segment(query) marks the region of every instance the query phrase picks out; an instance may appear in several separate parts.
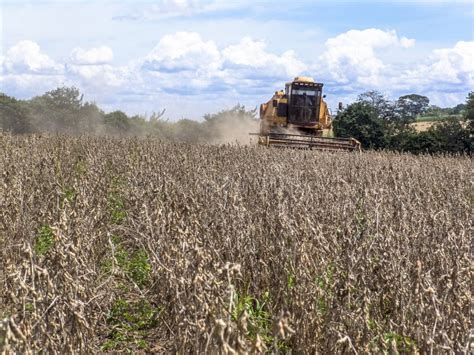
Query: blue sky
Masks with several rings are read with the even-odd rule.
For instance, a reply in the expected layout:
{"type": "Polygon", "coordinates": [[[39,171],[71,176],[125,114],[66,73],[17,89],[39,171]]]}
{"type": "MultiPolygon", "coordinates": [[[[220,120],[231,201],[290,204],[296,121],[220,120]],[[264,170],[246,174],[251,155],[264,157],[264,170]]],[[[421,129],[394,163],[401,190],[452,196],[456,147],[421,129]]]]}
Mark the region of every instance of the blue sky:
{"type": "Polygon", "coordinates": [[[199,119],[205,112],[213,112],[242,103],[252,108],[269,99],[272,93],[296,75],[309,75],[324,83],[328,101],[334,108],[339,101],[349,102],[364,90],[379,90],[391,98],[413,92],[427,95],[435,105],[448,106],[463,102],[468,92],[474,88],[474,1],[306,1],[234,1],[212,0],[104,1],[5,1],[1,2],[0,91],[20,98],[29,98],[61,85],[78,86],[88,100],[94,101],[107,110],[120,109],[132,114],[144,114],[166,108],[168,117],[174,119],[184,117],[199,119]]]}

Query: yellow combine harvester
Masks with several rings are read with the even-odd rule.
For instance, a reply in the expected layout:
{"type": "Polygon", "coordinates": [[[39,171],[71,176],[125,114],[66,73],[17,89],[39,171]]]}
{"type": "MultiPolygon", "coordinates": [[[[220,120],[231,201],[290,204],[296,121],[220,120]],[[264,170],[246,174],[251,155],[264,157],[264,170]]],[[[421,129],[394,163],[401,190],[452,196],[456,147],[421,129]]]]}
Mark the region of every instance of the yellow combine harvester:
{"type": "Polygon", "coordinates": [[[276,91],[271,100],[261,105],[260,110],[261,123],[259,136],[259,144],[269,146],[291,147],[313,149],[338,150],[360,150],[360,143],[352,138],[338,138],[330,137],[332,130],[332,120],[326,103],[323,99],[322,90],[323,84],[315,82],[312,78],[304,77],[296,77],[293,82],[287,83],[284,91],[276,91]]]}

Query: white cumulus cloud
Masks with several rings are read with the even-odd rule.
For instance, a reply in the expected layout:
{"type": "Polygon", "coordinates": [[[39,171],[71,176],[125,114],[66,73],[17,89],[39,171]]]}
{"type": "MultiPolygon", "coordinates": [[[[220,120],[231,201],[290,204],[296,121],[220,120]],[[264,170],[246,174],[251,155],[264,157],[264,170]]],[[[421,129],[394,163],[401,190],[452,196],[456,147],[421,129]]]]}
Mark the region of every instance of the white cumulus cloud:
{"type": "Polygon", "coordinates": [[[19,42],[15,45],[8,49],[4,58],[3,63],[4,71],[12,73],[23,73],[54,74],[62,71],[63,65],[57,63],[47,55],[41,52],[40,46],[36,43],[28,40],[24,40],[19,42]]]}
{"type": "Polygon", "coordinates": [[[431,78],[441,81],[448,81],[452,83],[464,83],[473,87],[474,85],[474,41],[458,41],[453,48],[448,48],[435,50],[431,58],[432,63],[431,64],[428,71],[431,78]]]}
{"type": "Polygon", "coordinates": [[[250,78],[252,74],[258,77],[264,76],[285,77],[289,76],[291,77],[297,75],[306,70],[306,66],[302,61],[298,59],[296,53],[291,50],[286,51],[280,56],[267,51],[265,42],[253,39],[249,37],[245,37],[237,44],[231,45],[222,50],[222,54],[226,64],[237,69],[246,70],[250,78]]]}
{"type": "Polygon", "coordinates": [[[171,35],[166,35],[160,39],[159,43],[152,50],[144,59],[144,67],[149,70],[168,72],[173,72],[202,70],[208,71],[218,69],[221,64],[221,56],[216,44],[212,41],[204,41],[198,33],[190,32],[178,32],[171,35]]]}
{"type": "Polygon", "coordinates": [[[71,59],[72,63],[80,65],[90,65],[107,64],[112,62],[114,57],[112,49],[106,46],[100,46],[102,47],[92,48],[88,50],[85,50],[81,48],[74,48],[71,53],[71,59]]]}
{"type": "Polygon", "coordinates": [[[162,37],[157,45],[142,61],[143,82],[158,82],[160,88],[166,91],[194,93],[209,89],[215,91],[240,91],[238,86],[247,86],[254,93],[259,87],[268,86],[276,81],[300,74],[307,66],[299,59],[294,51],[289,50],[280,55],[272,53],[267,50],[265,42],[248,37],[244,37],[241,41],[220,49],[214,41],[206,41],[198,33],[190,32],[179,32],[162,37]]]}
{"type": "Polygon", "coordinates": [[[67,76],[76,82],[80,83],[82,87],[93,90],[100,88],[105,89],[117,88],[123,85],[131,85],[132,82],[130,74],[131,70],[128,66],[115,66],[111,65],[114,57],[112,49],[106,46],[87,49],[76,47],[71,51],[70,60],[66,66],[67,76]]]}
{"type": "Polygon", "coordinates": [[[314,59],[304,61],[291,49],[279,53],[271,50],[265,41],[246,36],[231,44],[220,46],[195,32],[178,32],[163,36],[146,56],[132,59],[129,63],[118,65],[113,63],[113,50],[106,46],[91,48],[74,48],[69,57],[60,63],[43,52],[36,42],[22,40],[0,55],[0,86],[5,93],[21,97],[34,96],[62,85],[76,85],[89,97],[105,103],[109,107],[115,101],[118,109],[143,106],[143,112],[154,109],[158,100],[161,107],[171,108],[167,111],[172,117],[182,117],[181,108],[192,111],[193,105],[187,103],[206,101],[209,107],[224,102],[246,102],[255,105],[268,98],[273,92],[295,76],[308,74],[325,83],[329,102],[333,97],[335,102],[345,97],[355,98],[359,93],[371,89],[380,90],[395,99],[402,94],[415,93],[427,95],[437,105],[448,105],[463,102],[467,93],[474,87],[474,41],[459,41],[451,47],[435,49],[427,53],[423,60],[414,61],[400,60],[393,53],[405,53],[404,58],[408,58],[415,40],[400,36],[393,30],[368,29],[349,31],[328,39],[322,53],[314,59]],[[173,100],[173,104],[166,105],[165,97],[173,100]]]}
{"type": "Polygon", "coordinates": [[[377,55],[378,49],[396,46],[404,48],[408,48],[414,46],[416,40],[403,37],[400,38],[394,30],[386,31],[373,28],[362,30],[350,30],[326,41],[326,49],[320,58],[320,64],[322,69],[327,71],[336,82],[347,83],[351,81],[357,81],[363,84],[367,84],[380,81],[380,72],[386,68],[386,64],[377,55]]]}
{"type": "Polygon", "coordinates": [[[130,85],[133,83],[129,68],[125,67],[116,67],[109,65],[72,65],[67,67],[68,69],[67,73],[70,77],[80,81],[85,86],[100,88],[120,87],[122,85],[130,85]]]}
{"type": "Polygon", "coordinates": [[[436,49],[427,55],[426,59],[419,63],[414,63],[408,68],[397,73],[393,73],[386,78],[385,85],[397,90],[402,90],[406,92],[413,91],[427,95],[436,105],[452,105],[458,103],[463,102],[467,94],[474,86],[474,41],[460,41],[450,48],[446,48],[436,49]]]}

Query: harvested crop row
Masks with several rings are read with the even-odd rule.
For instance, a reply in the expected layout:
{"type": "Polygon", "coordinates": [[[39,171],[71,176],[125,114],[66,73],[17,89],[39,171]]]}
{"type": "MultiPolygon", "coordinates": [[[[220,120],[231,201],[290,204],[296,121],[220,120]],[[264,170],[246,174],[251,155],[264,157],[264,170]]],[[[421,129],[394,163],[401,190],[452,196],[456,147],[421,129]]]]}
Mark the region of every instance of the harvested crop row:
{"type": "Polygon", "coordinates": [[[467,351],[470,319],[470,239],[472,231],[472,159],[465,157],[431,157],[369,152],[361,154],[276,150],[250,147],[167,144],[150,139],[76,138],[2,135],[0,139],[0,284],[0,320],[0,346],[13,351],[89,352],[122,350],[188,352],[333,352],[422,351],[467,351]]]}

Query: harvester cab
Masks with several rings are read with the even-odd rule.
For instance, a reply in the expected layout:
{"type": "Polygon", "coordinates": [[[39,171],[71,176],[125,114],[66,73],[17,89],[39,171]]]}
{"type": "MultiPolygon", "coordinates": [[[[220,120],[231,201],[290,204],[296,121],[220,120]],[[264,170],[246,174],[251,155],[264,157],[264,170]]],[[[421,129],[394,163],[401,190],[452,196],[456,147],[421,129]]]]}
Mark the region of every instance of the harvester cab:
{"type": "Polygon", "coordinates": [[[298,77],[286,84],[284,91],[276,91],[271,100],[261,105],[260,110],[260,121],[259,144],[270,146],[293,147],[314,149],[343,150],[360,150],[360,143],[352,138],[332,138],[332,119],[322,93],[323,84],[315,82],[312,78],[304,77],[298,77]]]}
{"type": "Polygon", "coordinates": [[[324,85],[312,82],[300,82],[287,83],[285,92],[287,97],[287,123],[294,126],[298,126],[300,130],[304,129],[305,127],[309,127],[319,124],[319,119],[321,106],[322,86],[324,85]]]}

